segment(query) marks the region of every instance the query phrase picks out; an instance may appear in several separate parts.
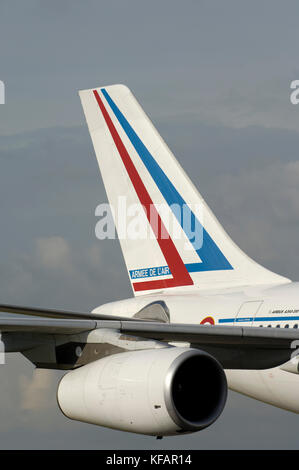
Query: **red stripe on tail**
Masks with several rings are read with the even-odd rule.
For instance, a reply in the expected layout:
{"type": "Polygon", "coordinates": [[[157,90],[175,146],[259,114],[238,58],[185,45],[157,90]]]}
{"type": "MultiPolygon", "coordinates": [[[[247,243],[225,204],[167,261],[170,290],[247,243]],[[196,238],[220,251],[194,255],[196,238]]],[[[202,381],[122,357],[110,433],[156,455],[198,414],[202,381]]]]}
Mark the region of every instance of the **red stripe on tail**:
{"type": "Polygon", "coordinates": [[[169,235],[163,222],[152,201],[150,196],[145,187],[115,127],[97,91],[96,89],[93,92],[110,132],[133,186],[136,192],[140,202],[144,209],[148,220],[155,234],[158,243],[174,279],[155,280],[133,283],[133,287],[135,291],[151,290],[165,288],[188,285],[192,285],[193,282],[172,240],[169,235]],[[158,221],[158,227],[154,227],[150,219],[153,215],[153,219],[158,221]],[[163,239],[161,236],[163,233],[163,239]]]}

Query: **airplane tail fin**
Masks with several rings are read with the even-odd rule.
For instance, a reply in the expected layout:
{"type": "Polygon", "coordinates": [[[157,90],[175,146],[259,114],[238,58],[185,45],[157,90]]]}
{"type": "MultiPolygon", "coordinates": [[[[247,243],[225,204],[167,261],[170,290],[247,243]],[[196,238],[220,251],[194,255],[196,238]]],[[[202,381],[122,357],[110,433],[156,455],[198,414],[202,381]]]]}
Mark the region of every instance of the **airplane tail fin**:
{"type": "Polygon", "coordinates": [[[181,288],[216,288],[240,285],[269,284],[287,282],[288,279],[273,273],[255,262],[239,249],[224,230],[173,155],[128,88],[124,84],[79,91],[82,104],[117,230],[133,290],[136,295],[181,288]]]}

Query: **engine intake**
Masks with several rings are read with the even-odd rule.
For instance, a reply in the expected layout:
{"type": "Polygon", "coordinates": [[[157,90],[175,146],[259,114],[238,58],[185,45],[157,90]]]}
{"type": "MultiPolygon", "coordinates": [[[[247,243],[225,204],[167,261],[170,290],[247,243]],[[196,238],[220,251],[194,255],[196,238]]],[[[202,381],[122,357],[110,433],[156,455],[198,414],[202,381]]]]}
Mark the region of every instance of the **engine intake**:
{"type": "Polygon", "coordinates": [[[170,414],[175,422],[181,426],[183,430],[197,431],[206,427],[213,423],[220,415],[225,405],[227,396],[227,387],[226,378],[222,368],[218,362],[211,356],[198,350],[191,349],[178,356],[169,369],[166,379],[166,388],[165,392],[166,405],[170,414]]]}

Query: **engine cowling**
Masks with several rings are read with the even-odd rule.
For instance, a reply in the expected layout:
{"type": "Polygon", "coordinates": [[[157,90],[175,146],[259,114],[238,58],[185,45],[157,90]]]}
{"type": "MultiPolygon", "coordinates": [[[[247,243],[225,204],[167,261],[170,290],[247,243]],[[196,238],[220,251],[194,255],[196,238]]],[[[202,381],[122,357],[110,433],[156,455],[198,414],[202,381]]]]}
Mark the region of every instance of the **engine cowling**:
{"type": "Polygon", "coordinates": [[[60,381],[57,392],[57,399],[60,409],[68,418],[115,429],[150,435],[171,435],[198,431],[212,424],[220,415],[226,403],[227,391],[227,384],[224,372],[218,361],[205,352],[195,349],[175,347],[128,352],[111,355],[67,373],[60,381]]]}

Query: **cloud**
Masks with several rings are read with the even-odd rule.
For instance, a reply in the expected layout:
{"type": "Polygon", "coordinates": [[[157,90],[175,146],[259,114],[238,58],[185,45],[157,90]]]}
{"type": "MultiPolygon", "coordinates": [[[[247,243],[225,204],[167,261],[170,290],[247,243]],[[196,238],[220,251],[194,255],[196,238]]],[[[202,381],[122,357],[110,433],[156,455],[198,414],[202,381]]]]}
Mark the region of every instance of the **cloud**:
{"type": "Polygon", "coordinates": [[[79,125],[84,121],[77,94],[77,89],[122,82],[130,86],[149,112],[156,116],[167,113],[184,115],[189,112],[200,114],[205,121],[233,126],[258,125],[298,130],[298,107],[289,104],[290,81],[298,78],[298,68],[296,64],[298,31],[295,19],[298,6],[294,3],[288,8],[278,2],[265,3],[263,7],[257,1],[242,6],[233,0],[226,2],[225,8],[212,2],[189,2],[187,8],[177,0],[147,3],[130,0],[128,5],[123,2],[106,2],[104,10],[99,2],[92,0],[83,3],[78,1],[48,2],[28,0],[25,5],[15,0],[2,6],[0,22],[0,42],[8,45],[1,50],[1,78],[7,85],[7,103],[3,112],[1,132],[12,133],[46,127],[79,125]],[[109,44],[104,47],[97,47],[109,38],[109,44]],[[111,24],[115,26],[113,35],[110,34],[111,24]],[[15,8],[21,13],[16,17],[15,8]],[[155,35],[151,28],[155,24],[155,35]]]}
{"type": "Polygon", "coordinates": [[[266,165],[262,168],[254,168],[249,171],[242,172],[237,175],[229,174],[218,176],[214,181],[212,185],[217,193],[217,213],[221,214],[221,220],[226,219],[224,225],[238,245],[256,260],[277,272],[288,276],[296,280],[299,274],[297,258],[292,256],[292,253],[297,252],[299,247],[297,235],[299,228],[299,172],[299,160],[291,162],[279,162],[266,165]]]}
{"type": "Polygon", "coordinates": [[[36,411],[48,409],[51,409],[53,404],[52,402],[53,396],[53,382],[56,381],[54,377],[53,371],[46,370],[42,369],[36,369],[33,371],[32,378],[21,374],[20,381],[21,402],[20,405],[21,409],[26,410],[32,410],[36,411]]]}
{"type": "Polygon", "coordinates": [[[42,266],[47,269],[58,269],[71,270],[71,260],[70,247],[68,243],[62,237],[56,236],[54,237],[40,238],[36,240],[36,250],[37,262],[42,266]]]}

